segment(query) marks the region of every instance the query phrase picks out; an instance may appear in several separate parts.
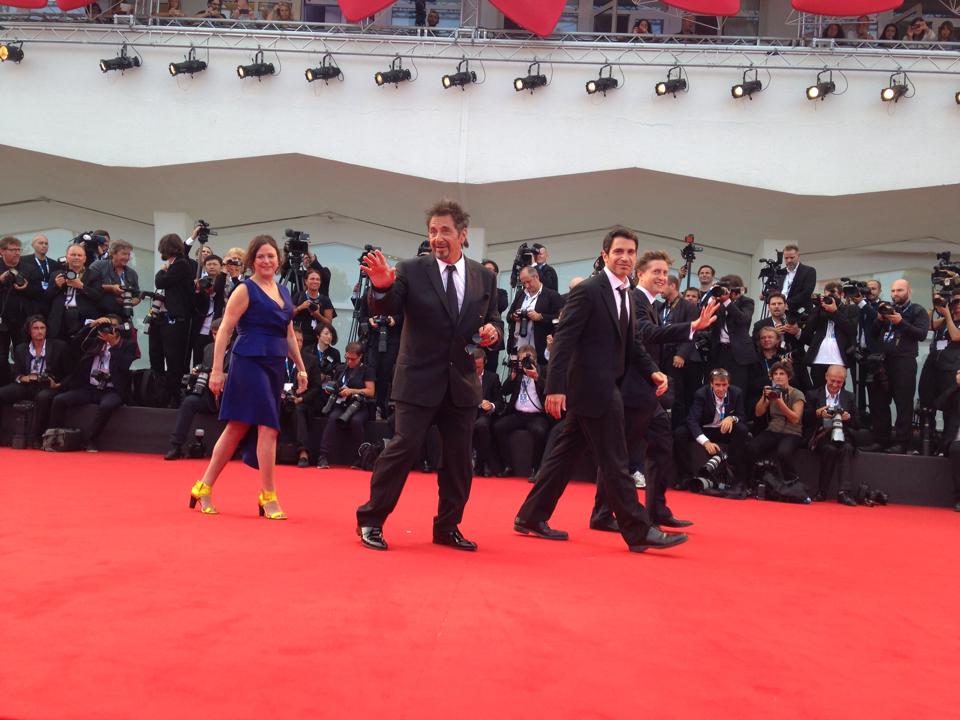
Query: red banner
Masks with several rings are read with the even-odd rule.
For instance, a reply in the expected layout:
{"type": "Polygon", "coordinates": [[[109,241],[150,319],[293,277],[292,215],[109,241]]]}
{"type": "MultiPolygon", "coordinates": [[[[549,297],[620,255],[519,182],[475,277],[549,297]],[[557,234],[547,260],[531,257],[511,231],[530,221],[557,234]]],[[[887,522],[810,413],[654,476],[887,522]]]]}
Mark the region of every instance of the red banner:
{"type": "Polygon", "coordinates": [[[394,0],[337,0],[340,6],[345,18],[349,22],[358,22],[393,4],[394,0]]]}
{"type": "MultiPolygon", "coordinates": [[[[492,4],[521,27],[542,36],[552,33],[563,11],[565,0],[491,0],[492,4]]],[[[358,22],[391,5],[394,0],[337,0],[346,20],[350,22],[358,22]]]]}
{"type": "Polygon", "coordinates": [[[827,16],[841,17],[867,15],[887,11],[903,5],[902,1],[892,0],[792,0],[792,7],[801,12],[827,16]]]}
{"type": "Polygon", "coordinates": [[[666,4],[697,15],[726,16],[732,16],[738,14],[740,10],[740,0],[663,0],[666,4]]]}
{"type": "Polygon", "coordinates": [[[45,7],[47,3],[46,0],[4,0],[4,4],[8,6],[27,9],[36,9],[45,7]]]}
{"type": "Polygon", "coordinates": [[[56,0],[56,3],[59,8],[64,11],[70,11],[90,4],[96,0],[56,0]]]}

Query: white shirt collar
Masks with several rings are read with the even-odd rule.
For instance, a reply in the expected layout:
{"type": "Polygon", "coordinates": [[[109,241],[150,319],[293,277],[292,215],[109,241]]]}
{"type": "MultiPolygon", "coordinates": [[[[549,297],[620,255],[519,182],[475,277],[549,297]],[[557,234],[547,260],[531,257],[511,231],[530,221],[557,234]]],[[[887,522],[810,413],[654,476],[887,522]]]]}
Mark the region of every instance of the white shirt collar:
{"type": "Polygon", "coordinates": [[[625,289],[629,289],[629,279],[625,278],[621,281],[616,275],[605,266],[604,265],[604,270],[613,290],[625,289]]]}
{"type": "MultiPolygon", "coordinates": [[[[465,265],[465,256],[461,253],[460,259],[452,265],[456,268],[457,275],[462,278],[466,276],[464,275],[465,265]]],[[[452,264],[441,260],[434,257],[438,267],[442,278],[444,276],[447,267],[452,264]]]]}
{"type": "MultiPolygon", "coordinates": [[[[28,346],[30,355],[34,358],[38,357],[34,343],[32,341],[28,341],[28,346]]],[[[42,348],[41,346],[40,356],[45,356],[46,346],[46,341],[45,339],[42,348]]]]}
{"type": "Polygon", "coordinates": [[[651,294],[646,288],[641,285],[637,285],[641,289],[648,299],[651,305],[656,301],[657,294],[651,294]]]}

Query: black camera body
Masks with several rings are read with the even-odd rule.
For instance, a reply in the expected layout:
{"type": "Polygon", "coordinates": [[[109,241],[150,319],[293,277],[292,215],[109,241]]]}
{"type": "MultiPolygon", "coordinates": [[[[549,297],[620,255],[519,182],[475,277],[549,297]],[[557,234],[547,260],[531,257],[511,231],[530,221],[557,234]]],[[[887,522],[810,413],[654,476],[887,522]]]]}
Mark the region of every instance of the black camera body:
{"type": "Polygon", "coordinates": [[[202,291],[206,291],[214,287],[215,279],[213,276],[208,275],[203,277],[198,280],[198,288],[202,291]]]}
{"type": "Polygon", "coordinates": [[[841,277],[840,281],[842,285],[842,290],[844,298],[850,298],[859,296],[864,298],[869,297],[870,290],[866,282],[862,281],[854,280],[848,277],[841,277]]]}
{"type": "Polygon", "coordinates": [[[728,482],[728,458],[725,452],[721,451],[709,457],[691,481],[688,489],[692,492],[701,493],[726,489],[728,482]]]}
{"type": "Polygon", "coordinates": [[[371,317],[376,327],[378,335],[377,342],[377,351],[384,354],[387,350],[388,331],[390,326],[389,320],[389,316],[381,315],[371,317]]]}
{"type": "Polygon", "coordinates": [[[687,263],[693,263],[696,257],[696,253],[704,251],[703,247],[695,244],[695,236],[692,234],[687,234],[684,238],[684,246],[681,250],[681,258],[687,263]]]}
{"type": "Polygon", "coordinates": [[[232,257],[228,258],[224,261],[224,265],[234,267],[242,267],[243,263],[239,258],[232,257]]]}
{"type": "Polygon", "coordinates": [[[4,272],[4,282],[20,288],[25,287],[28,283],[27,279],[15,268],[10,268],[4,272]]]}
{"type": "Polygon", "coordinates": [[[100,391],[105,391],[109,382],[110,382],[111,376],[109,372],[101,369],[95,372],[92,377],[97,382],[96,388],[100,391]]]}
{"type": "Polygon", "coordinates": [[[299,231],[287,228],[284,232],[286,239],[284,246],[284,250],[291,259],[291,264],[294,258],[298,258],[302,260],[303,256],[308,252],[310,235],[303,231],[299,231]]]}
{"type": "Polygon", "coordinates": [[[515,256],[511,271],[510,282],[511,288],[516,288],[519,282],[519,275],[522,269],[536,264],[536,258],[537,252],[532,246],[523,241],[519,247],[515,256]]]}
{"type": "Polygon", "coordinates": [[[187,374],[183,376],[181,385],[184,396],[192,394],[195,395],[201,395],[208,389],[210,376],[212,369],[201,365],[197,365],[187,374]]]}
{"type": "Polygon", "coordinates": [[[811,295],[811,300],[818,305],[837,305],[837,298],[832,295],[828,294],[818,294],[820,293],[811,295]]]}
{"type": "Polygon", "coordinates": [[[535,370],[535,364],[532,355],[525,355],[522,360],[516,355],[511,355],[503,361],[503,364],[511,370],[521,374],[525,370],[535,370]]]}
{"type": "Polygon", "coordinates": [[[898,312],[894,305],[890,303],[885,301],[881,301],[877,307],[877,314],[882,317],[888,317],[898,312]]]}
{"type": "Polygon", "coordinates": [[[99,258],[99,246],[108,242],[108,238],[104,235],[95,234],[92,230],[78,234],[70,243],[82,246],[86,255],[86,267],[99,258]]]}
{"type": "Polygon", "coordinates": [[[361,255],[357,262],[362,264],[364,259],[368,253],[378,251],[382,251],[382,248],[380,246],[376,246],[369,244],[365,244],[361,255]]]}
{"type": "Polygon", "coordinates": [[[202,245],[207,243],[211,235],[216,236],[218,232],[211,230],[209,223],[201,219],[196,221],[197,232],[196,241],[202,245]]]}
{"type": "Polygon", "coordinates": [[[784,387],[775,383],[764,390],[764,395],[771,399],[775,396],[778,396],[783,399],[786,399],[789,391],[784,387]]]}

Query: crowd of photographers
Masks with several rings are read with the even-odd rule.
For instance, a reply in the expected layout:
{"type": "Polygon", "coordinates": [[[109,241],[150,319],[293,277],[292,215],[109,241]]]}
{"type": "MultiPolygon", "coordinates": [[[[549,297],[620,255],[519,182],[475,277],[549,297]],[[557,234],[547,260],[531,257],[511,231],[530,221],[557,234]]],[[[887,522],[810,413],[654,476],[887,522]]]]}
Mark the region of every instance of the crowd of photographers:
{"type": "MultiPolygon", "coordinates": [[[[848,463],[855,450],[944,453],[960,468],[960,272],[943,253],[932,277],[937,290],[930,311],[914,301],[908,281],[895,280],[885,300],[878,280],[829,282],[816,294],[817,271],[801,262],[798,247],[789,244],[776,260],[763,260],[758,301],[748,296],[743,279],[702,264],[691,278],[696,247],[689,238],[679,273],[666,274],[671,262],[665,253],[646,253],[636,276],[640,331],[651,354],[670,380],[670,391],[660,400],[672,424],[677,486],[737,496],[757,492],[774,473],[782,480],[776,491],[797,483],[796,450],[806,446],[821,455],[820,477],[806,495],[822,500],[836,483],[839,502],[852,505],[878,495],[851,484],[848,463]],[[707,303],[718,303],[717,320],[708,329],[680,336],[662,329],[692,321],[707,303]],[[712,461],[694,468],[689,443],[698,442],[712,461]],[[931,332],[930,350],[917,383],[917,350],[931,332]],[[936,412],[943,413],[943,433],[937,434],[936,412]],[[762,320],[753,321],[759,301],[762,320]]],[[[0,404],[33,401],[27,442],[38,447],[45,427],[62,427],[71,407],[97,404],[96,418],[86,434],[92,451],[113,411],[137,393],[142,404],[179,409],[166,458],[182,457],[195,413],[216,414],[216,402],[206,387],[219,320],[229,296],[245,276],[243,250],[233,247],[221,258],[208,249],[209,227],[201,221],[186,242],[174,234],[163,237],[157,247],[163,261],[151,292],[142,291],[137,273],[129,264],[132,246],[100,230],[78,236],[58,261],[47,256],[48,239],[37,235],[27,256],[17,238],[3,237],[0,245],[0,404]],[[145,323],[150,371],[134,382],[129,367],[140,354],[131,311],[141,301],[151,302],[145,323]]],[[[292,378],[282,398],[284,434],[296,448],[298,466],[329,467],[333,456],[353,458],[368,419],[390,417],[389,395],[404,317],[370,315],[362,277],[354,292],[354,324],[341,359],[329,293],[330,273],[309,251],[308,235],[288,230],[281,277],[292,289],[297,329],[310,379],[308,392],[298,397],[292,378]],[[320,446],[310,448],[310,422],[319,415],[328,417],[320,446]]],[[[499,346],[473,352],[483,392],[474,439],[477,475],[512,474],[512,437],[520,429],[530,432],[534,472],[557,427],[542,406],[553,332],[565,301],[544,245],[522,245],[511,272],[511,293],[499,290],[507,334],[499,346]]],[[[630,468],[640,488],[646,483],[643,449],[634,450],[630,468]]]]}

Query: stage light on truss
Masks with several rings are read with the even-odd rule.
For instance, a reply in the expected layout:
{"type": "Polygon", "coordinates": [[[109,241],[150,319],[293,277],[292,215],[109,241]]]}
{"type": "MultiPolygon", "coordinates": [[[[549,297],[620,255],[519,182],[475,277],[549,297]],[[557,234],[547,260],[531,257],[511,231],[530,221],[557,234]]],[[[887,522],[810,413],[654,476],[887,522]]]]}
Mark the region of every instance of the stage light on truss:
{"type": "Polygon", "coordinates": [[[251,64],[237,66],[237,75],[242,79],[252,77],[258,78],[259,81],[262,77],[275,74],[275,68],[273,64],[264,62],[262,49],[258,49],[251,64]]]}
{"type": "Polygon", "coordinates": [[[900,72],[891,74],[888,87],[882,89],[881,94],[881,100],[884,102],[898,102],[900,98],[906,96],[910,88],[909,81],[905,72],[900,72]]]}
{"type": "Polygon", "coordinates": [[[339,78],[342,82],[343,78],[343,74],[340,68],[334,63],[332,54],[326,53],[323,57],[319,66],[313,68],[309,68],[305,71],[305,75],[307,82],[311,83],[318,80],[322,80],[326,83],[333,79],[339,78]]]}
{"type": "Polygon", "coordinates": [[[523,77],[519,77],[514,80],[514,89],[518,92],[529,90],[532,92],[537,88],[548,85],[546,76],[540,73],[540,62],[533,62],[528,67],[528,74],[523,77]]]}
{"type": "Polygon", "coordinates": [[[731,94],[736,99],[740,99],[746,97],[752,100],[752,95],[763,90],[763,86],[757,77],[758,71],[755,69],[746,69],[743,74],[742,81],[731,88],[731,94]],[[748,79],[749,73],[753,73],[753,77],[748,79]]]}
{"type": "Polygon", "coordinates": [[[127,45],[125,42],[121,47],[120,53],[117,57],[109,59],[102,59],[99,64],[101,71],[104,73],[111,71],[119,71],[123,72],[132,68],[141,66],[141,61],[139,56],[129,56],[127,53],[127,45]]]}
{"type": "Polygon", "coordinates": [[[168,70],[171,76],[187,74],[191,75],[206,70],[207,66],[207,62],[196,59],[196,49],[191,47],[186,58],[183,62],[175,63],[169,63],[168,70]]]}
{"type": "Polygon", "coordinates": [[[460,87],[462,91],[465,85],[477,82],[477,77],[475,72],[469,69],[469,61],[465,58],[458,63],[456,73],[442,76],[442,84],[445,89],[453,87],[460,87]]]}
{"type": "Polygon", "coordinates": [[[688,83],[684,75],[685,74],[681,66],[677,65],[668,70],[667,79],[656,84],[655,87],[655,93],[660,97],[671,93],[675,98],[677,92],[686,92],[688,89],[688,83]]]}
{"type": "Polygon", "coordinates": [[[412,81],[412,75],[411,71],[402,67],[402,59],[398,54],[391,62],[390,69],[385,71],[377,72],[374,77],[375,81],[378,86],[382,86],[388,84],[393,84],[397,87],[400,82],[412,81]]]}
{"type": "Polygon", "coordinates": [[[612,76],[612,65],[606,64],[601,67],[597,78],[587,82],[585,87],[587,94],[593,95],[599,92],[605,96],[607,92],[619,88],[619,83],[618,79],[612,76]],[[604,76],[605,69],[609,72],[604,76]]]}
{"type": "Polygon", "coordinates": [[[806,89],[806,96],[808,100],[823,100],[827,95],[835,92],[836,86],[832,78],[832,70],[825,70],[818,73],[816,83],[806,89]]]}
{"type": "Polygon", "coordinates": [[[24,54],[22,47],[22,43],[5,43],[0,45],[0,62],[10,61],[15,63],[19,63],[23,60],[24,54]]]}

